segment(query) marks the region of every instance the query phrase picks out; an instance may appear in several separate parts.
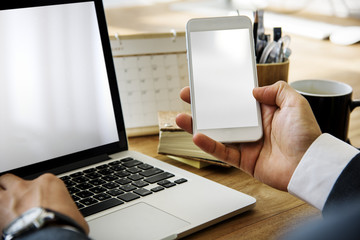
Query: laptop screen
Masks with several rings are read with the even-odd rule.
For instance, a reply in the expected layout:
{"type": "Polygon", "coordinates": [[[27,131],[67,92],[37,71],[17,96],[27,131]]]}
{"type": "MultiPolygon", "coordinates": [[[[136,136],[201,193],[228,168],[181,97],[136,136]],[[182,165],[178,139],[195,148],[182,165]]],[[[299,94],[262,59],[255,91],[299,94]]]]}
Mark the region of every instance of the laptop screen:
{"type": "MultiPolygon", "coordinates": [[[[102,154],[109,150],[109,146],[115,145],[108,153],[120,150],[119,136],[126,140],[117,129],[117,124],[123,129],[123,123],[118,95],[110,86],[116,82],[106,29],[98,23],[99,11],[95,6],[95,1],[67,1],[63,4],[59,1],[42,1],[52,5],[29,6],[20,8],[0,9],[0,154],[0,173],[34,164],[43,171],[40,162],[57,159],[43,168],[52,168],[79,160],[83,157],[90,157],[94,154],[102,154]],[[118,101],[117,106],[113,106],[113,101],[118,101]],[[117,123],[115,113],[119,119],[117,123]]],[[[27,4],[42,2],[27,0],[27,4]]]]}

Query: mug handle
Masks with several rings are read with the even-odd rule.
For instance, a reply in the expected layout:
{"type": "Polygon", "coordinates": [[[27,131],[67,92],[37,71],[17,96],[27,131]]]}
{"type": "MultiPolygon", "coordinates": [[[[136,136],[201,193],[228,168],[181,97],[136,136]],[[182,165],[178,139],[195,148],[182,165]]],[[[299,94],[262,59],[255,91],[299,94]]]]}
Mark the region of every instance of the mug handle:
{"type": "Polygon", "coordinates": [[[360,99],[356,100],[353,100],[350,105],[350,112],[352,112],[355,108],[360,106],[360,99]]]}
{"type": "MultiPolygon", "coordinates": [[[[350,112],[352,112],[355,108],[360,106],[360,99],[356,99],[358,100],[353,100],[350,104],[350,112]]],[[[347,141],[347,142],[352,145],[349,139],[349,137],[347,141]]],[[[360,149],[360,148],[356,147],[359,151],[360,149]]]]}

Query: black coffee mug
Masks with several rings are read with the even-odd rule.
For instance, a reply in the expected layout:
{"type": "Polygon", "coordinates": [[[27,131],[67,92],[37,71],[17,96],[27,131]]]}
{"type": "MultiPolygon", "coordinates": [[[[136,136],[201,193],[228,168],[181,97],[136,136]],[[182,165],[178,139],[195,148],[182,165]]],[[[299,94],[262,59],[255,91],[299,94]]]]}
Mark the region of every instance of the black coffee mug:
{"type": "Polygon", "coordinates": [[[352,110],[360,105],[360,100],[352,100],[352,88],[347,84],[341,82],[326,80],[301,80],[290,83],[290,86],[293,88],[307,99],[312,109],[318,123],[323,133],[328,133],[344,141],[349,142],[348,133],[350,114],[352,110]]]}

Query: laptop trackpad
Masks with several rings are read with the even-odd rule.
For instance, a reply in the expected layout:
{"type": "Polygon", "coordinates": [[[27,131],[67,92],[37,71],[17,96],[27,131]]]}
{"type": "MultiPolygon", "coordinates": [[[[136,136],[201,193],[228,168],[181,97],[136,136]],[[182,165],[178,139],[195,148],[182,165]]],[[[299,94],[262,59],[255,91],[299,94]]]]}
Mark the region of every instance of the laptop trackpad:
{"type": "Polygon", "coordinates": [[[175,234],[183,227],[189,225],[189,223],[183,220],[145,203],[142,202],[93,220],[89,221],[90,231],[90,237],[94,239],[99,239],[103,240],[108,239],[135,239],[137,240],[144,239],[148,240],[153,239],[163,239],[175,234]]]}

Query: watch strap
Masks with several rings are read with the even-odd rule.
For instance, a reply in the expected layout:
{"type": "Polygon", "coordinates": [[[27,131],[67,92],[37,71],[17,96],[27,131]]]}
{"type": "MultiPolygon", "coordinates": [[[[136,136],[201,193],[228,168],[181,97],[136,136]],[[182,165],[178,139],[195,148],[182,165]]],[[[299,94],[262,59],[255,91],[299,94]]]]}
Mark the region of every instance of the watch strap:
{"type": "MultiPolygon", "coordinates": [[[[33,225],[28,226],[22,229],[18,232],[12,233],[7,232],[7,228],[3,230],[1,239],[9,240],[24,235],[33,231],[48,227],[49,226],[58,226],[62,228],[82,233],[86,235],[85,231],[76,221],[69,217],[63,214],[53,210],[45,208],[38,208],[42,209],[43,213],[41,218],[37,220],[34,219],[33,225]]],[[[18,217],[20,218],[14,220],[9,226],[16,222],[20,220],[26,212],[22,215],[18,217]]]]}
{"type": "Polygon", "coordinates": [[[47,223],[44,227],[45,227],[52,224],[59,225],[63,226],[63,225],[67,226],[67,225],[72,227],[84,234],[86,234],[85,230],[74,220],[71,218],[63,214],[53,210],[45,208],[46,211],[51,212],[55,214],[55,218],[47,223]]]}

